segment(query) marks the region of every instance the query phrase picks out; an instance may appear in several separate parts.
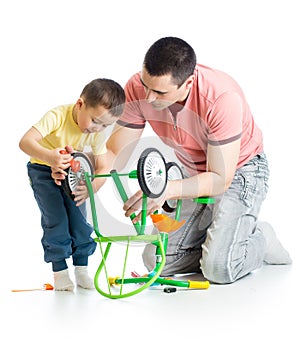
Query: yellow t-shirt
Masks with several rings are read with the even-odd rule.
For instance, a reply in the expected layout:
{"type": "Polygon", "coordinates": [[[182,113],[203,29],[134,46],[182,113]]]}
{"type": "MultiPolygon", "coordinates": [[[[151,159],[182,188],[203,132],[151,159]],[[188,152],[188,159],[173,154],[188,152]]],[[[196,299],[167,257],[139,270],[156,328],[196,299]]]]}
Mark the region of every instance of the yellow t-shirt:
{"type": "MultiPolygon", "coordinates": [[[[104,132],[88,133],[82,133],[78,126],[74,120],[72,114],[74,104],[65,105],[59,106],[47,112],[33,127],[37,129],[41,134],[43,138],[39,143],[44,147],[48,149],[55,149],[60,147],[64,148],[65,146],[70,145],[77,151],[92,151],[94,156],[106,153],[105,136],[104,132]]],[[[29,162],[47,165],[47,163],[35,158],[31,158],[29,162]]]]}

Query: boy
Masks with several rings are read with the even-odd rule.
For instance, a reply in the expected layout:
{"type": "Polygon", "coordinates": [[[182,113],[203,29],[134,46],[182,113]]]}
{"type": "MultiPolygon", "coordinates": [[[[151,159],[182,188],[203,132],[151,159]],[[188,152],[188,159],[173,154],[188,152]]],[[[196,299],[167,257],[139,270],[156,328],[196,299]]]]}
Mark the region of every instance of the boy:
{"type": "MultiPolygon", "coordinates": [[[[37,202],[41,212],[41,223],[43,230],[42,242],[45,262],[51,262],[54,275],[54,287],[56,291],[73,291],[74,285],[69,275],[66,259],[72,256],[72,260],[75,267],[75,277],[77,286],[88,289],[94,288],[93,281],[88,274],[88,256],[92,255],[95,250],[96,244],[90,236],[93,230],[85,217],[85,201],[88,197],[88,191],[84,184],[79,185],[73,193],[74,200],[70,199],[51,177],[51,168],[66,175],[65,169],[70,167],[71,154],[72,150],[83,151],[84,147],[90,146],[95,160],[95,173],[100,174],[108,171],[103,168],[106,164],[106,152],[104,129],[115,122],[123,111],[125,96],[123,88],[115,81],[103,78],[94,80],[85,86],[77,102],[73,104],[59,106],[49,111],[32,127],[27,131],[20,141],[19,145],[21,150],[31,157],[27,165],[30,182],[37,202]],[[60,154],[64,148],[69,154],[60,154]]],[[[93,180],[93,188],[96,193],[104,182],[102,178],[93,180]]]]}

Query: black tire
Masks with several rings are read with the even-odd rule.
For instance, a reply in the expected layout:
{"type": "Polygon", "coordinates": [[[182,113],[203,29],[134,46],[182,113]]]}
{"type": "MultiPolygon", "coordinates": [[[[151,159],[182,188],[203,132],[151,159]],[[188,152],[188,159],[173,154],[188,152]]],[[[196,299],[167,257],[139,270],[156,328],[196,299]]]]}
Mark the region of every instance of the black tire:
{"type": "Polygon", "coordinates": [[[137,176],[140,187],[143,192],[147,197],[152,198],[157,198],[162,195],[166,187],[167,181],[167,176],[166,165],[165,160],[163,156],[157,149],[153,148],[146,148],[142,153],[138,161],[137,168],[137,176]]]}
{"type": "Polygon", "coordinates": [[[86,155],[86,154],[80,152],[76,152],[72,154],[72,155],[74,159],[80,162],[80,170],[77,172],[73,172],[70,166],[67,170],[66,169],[67,174],[66,178],[62,181],[62,187],[66,194],[73,200],[74,200],[74,196],[72,193],[76,188],[78,184],[81,180],[85,181],[84,173],[86,172],[91,175],[95,174],[94,173],[94,169],[89,159],[86,155]]]}
{"type": "MultiPolygon", "coordinates": [[[[168,180],[172,180],[183,179],[183,174],[181,168],[174,162],[168,162],[166,165],[167,172],[167,176],[168,180]]],[[[175,211],[177,206],[177,200],[172,200],[170,199],[165,201],[162,207],[165,212],[171,213],[175,211]]]]}

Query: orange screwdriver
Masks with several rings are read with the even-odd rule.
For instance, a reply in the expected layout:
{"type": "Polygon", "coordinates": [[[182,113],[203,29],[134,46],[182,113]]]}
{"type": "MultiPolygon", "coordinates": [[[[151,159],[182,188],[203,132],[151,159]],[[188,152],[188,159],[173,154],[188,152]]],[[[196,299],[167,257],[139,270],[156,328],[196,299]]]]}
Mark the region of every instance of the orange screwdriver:
{"type": "Polygon", "coordinates": [[[30,291],[45,290],[54,290],[54,288],[51,284],[47,283],[45,283],[42,288],[27,289],[13,290],[11,291],[14,292],[23,292],[30,291]]]}

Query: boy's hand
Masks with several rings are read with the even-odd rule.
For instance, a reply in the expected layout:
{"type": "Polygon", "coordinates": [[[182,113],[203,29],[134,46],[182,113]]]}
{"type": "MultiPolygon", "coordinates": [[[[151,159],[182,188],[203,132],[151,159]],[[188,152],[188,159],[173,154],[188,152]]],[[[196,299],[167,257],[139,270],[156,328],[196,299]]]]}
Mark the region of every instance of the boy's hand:
{"type": "Polygon", "coordinates": [[[49,152],[48,161],[49,165],[50,163],[51,168],[53,168],[56,170],[64,170],[70,167],[70,162],[72,159],[72,157],[70,153],[62,153],[60,152],[64,149],[58,148],[56,149],[54,149],[49,152]]]}
{"type": "Polygon", "coordinates": [[[61,181],[65,179],[65,176],[67,176],[67,172],[64,170],[70,167],[70,162],[72,159],[71,153],[75,152],[74,151],[72,146],[66,146],[64,150],[68,153],[66,154],[61,154],[61,148],[59,148],[52,150],[51,163],[50,162],[52,172],[51,175],[57,185],[61,186],[61,181]]]}
{"type": "Polygon", "coordinates": [[[59,186],[61,186],[61,181],[64,180],[67,175],[67,173],[63,170],[59,169],[59,170],[52,167],[51,168],[51,175],[54,180],[55,183],[59,186]]]}

